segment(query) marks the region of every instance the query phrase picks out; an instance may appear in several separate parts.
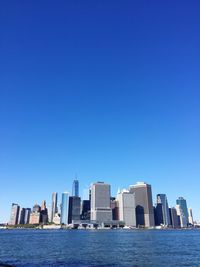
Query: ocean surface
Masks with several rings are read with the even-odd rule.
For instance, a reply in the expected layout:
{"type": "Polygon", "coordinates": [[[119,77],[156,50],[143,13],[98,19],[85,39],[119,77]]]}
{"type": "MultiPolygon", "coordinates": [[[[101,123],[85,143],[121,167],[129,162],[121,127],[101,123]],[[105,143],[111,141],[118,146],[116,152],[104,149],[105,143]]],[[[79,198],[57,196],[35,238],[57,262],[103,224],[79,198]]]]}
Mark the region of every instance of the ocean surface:
{"type": "Polygon", "coordinates": [[[0,266],[70,266],[76,267],[97,266],[103,266],[107,267],[116,266],[160,266],[200,266],[200,230],[0,230],[0,266]]]}

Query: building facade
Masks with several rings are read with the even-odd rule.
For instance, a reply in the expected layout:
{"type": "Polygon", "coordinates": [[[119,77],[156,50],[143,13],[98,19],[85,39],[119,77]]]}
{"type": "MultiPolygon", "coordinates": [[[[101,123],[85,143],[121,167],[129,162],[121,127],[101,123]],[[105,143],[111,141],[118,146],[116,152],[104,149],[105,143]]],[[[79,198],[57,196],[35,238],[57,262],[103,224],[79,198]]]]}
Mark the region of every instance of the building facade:
{"type": "Polygon", "coordinates": [[[123,190],[120,192],[118,192],[117,197],[119,212],[119,219],[120,221],[124,221],[125,225],[125,226],[132,227],[136,227],[136,217],[135,202],[135,198],[134,193],[131,193],[127,190],[123,190]]]}
{"type": "Polygon", "coordinates": [[[70,197],[69,198],[69,211],[68,222],[70,225],[73,221],[77,221],[80,220],[81,210],[81,201],[80,197],[72,196],[70,197]]]}
{"type": "Polygon", "coordinates": [[[79,197],[79,182],[77,179],[73,181],[72,188],[72,196],[79,197]]]}
{"type": "Polygon", "coordinates": [[[18,224],[19,213],[20,211],[20,206],[18,204],[12,203],[11,212],[10,220],[9,224],[11,225],[15,225],[18,224]]]}
{"type": "Polygon", "coordinates": [[[153,227],[155,226],[154,217],[154,213],[152,201],[152,196],[151,185],[147,184],[143,182],[139,182],[135,185],[130,186],[130,192],[135,194],[136,217],[136,225],[139,227],[153,227]]]}
{"type": "Polygon", "coordinates": [[[67,225],[68,224],[68,220],[69,206],[69,194],[68,192],[64,192],[63,194],[62,192],[62,196],[61,211],[61,224],[67,225]]]}
{"type": "Polygon", "coordinates": [[[177,208],[178,212],[177,210],[178,215],[182,216],[181,217],[180,220],[181,218],[181,226],[183,227],[187,227],[189,223],[188,216],[189,218],[187,204],[186,200],[182,197],[180,197],[176,200],[177,208]]]}
{"type": "Polygon", "coordinates": [[[110,204],[111,200],[110,199],[111,196],[110,191],[110,185],[103,182],[96,182],[98,183],[93,183],[91,186],[91,220],[98,221],[96,222],[102,223],[106,221],[111,221],[112,219],[112,212],[110,204]]]}
{"type": "Polygon", "coordinates": [[[58,196],[57,192],[53,192],[52,195],[52,199],[51,214],[51,222],[53,222],[53,220],[55,216],[55,215],[58,211],[57,202],[57,194],[58,196]]]}
{"type": "Polygon", "coordinates": [[[163,223],[162,223],[163,225],[168,226],[170,225],[170,219],[169,208],[167,198],[165,194],[158,194],[157,197],[157,204],[162,204],[162,211],[163,223]]]}

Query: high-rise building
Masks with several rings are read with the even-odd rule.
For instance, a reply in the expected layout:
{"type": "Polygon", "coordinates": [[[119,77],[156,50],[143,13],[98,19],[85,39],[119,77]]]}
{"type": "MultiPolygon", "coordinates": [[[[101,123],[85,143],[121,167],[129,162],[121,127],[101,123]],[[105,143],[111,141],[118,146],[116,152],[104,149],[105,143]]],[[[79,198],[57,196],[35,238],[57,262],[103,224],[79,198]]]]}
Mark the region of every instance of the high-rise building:
{"type": "Polygon", "coordinates": [[[173,229],[174,228],[179,228],[180,226],[180,222],[179,217],[178,217],[176,208],[172,207],[173,208],[169,208],[169,211],[171,223],[170,223],[173,229]]]}
{"type": "Polygon", "coordinates": [[[79,182],[76,178],[73,182],[72,189],[72,196],[79,197],[79,182]]]}
{"type": "Polygon", "coordinates": [[[158,194],[157,197],[157,204],[162,204],[162,213],[163,221],[163,225],[168,226],[170,225],[170,219],[169,208],[167,198],[165,194],[158,194]]]}
{"type": "Polygon", "coordinates": [[[9,224],[11,225],[15,225],[18,224],[18,220],[19,216],[20,206],[18,204],[12,203],[11,212],[10,220],[9,224]]]}
{"type": "Polygon", "coordinates": [[[112,217],[113,220],[119,220],[119,204],[117,199],[115,198],[111,198],[111,203],[112,217]]]}
{"type": "Polygon", "coordinates": [[[19,219],[19,224],[25,224],[25,215],[26,209],[25,208],[21,208],[20,210],[19,219]]]}
{"type": "Polygon", "coordinates": [[[119,210],[119,219],[120,221],[124,221],[126,226],[135,227],[136,227],[136,219],[135,202],[135,198],[134,193],[130,193],[130,192],[126,190],[122,190],[121,192],[118,192],[117,197],[118,204],[119,210]]]}
{"type": "Polygon", "coordinates": [[[154,219],[154,213],[152,201],[152,196],[151,185],[147,184],[143,182],[139,182],[135,185],[130,186],[130,192],[135,194],[136,217],[136,225],[139,226],[150,227],[154,227],[155,224],[154,219]]]}
{"type": "Polygon", "coordinates": [[[30,217],[31,209],[30,208],[26,208],[25,211],[25,215],[24,222],[25,224],[29,224],[30,217]]]}
{"type": "Polygon", "coordinates": [[[58,211],[57,202],[57,192],[53,192],[52,195],[52,203],[51,218],[51,222],[53,222],[53,219],[55,215],[58,211]]]}
{"type": "Polygon", "coordinates": [[[43,224],[47,224],[48,220],[48,211],[46,207],[46,202],[45,199],[42,203],[41,208],[41,213],[40,211],[41,215],[41,223],[43,224]]]}
{"type": "Polygon", "coordinates": [[[70,197],[69,198],[69,210],[68,223],[70,224],[74,221],[80,220],[81,206],[81,201],[80,197],[72,196],[70,197]]]}
{"type": "Polygon", "coordinates": [[[180,205],[176,205],[176,208],[178,219],[180,222],[180,227],[182,228],[186,228],[188,225],[188,217],[185,217],[185,215],[183,211],[181,206],[180,205]]]}
{"type": "Polygon", "coordinates": [[[84,220],[90,220],[90,200],[84,200],[82,201],[81,210],[81,219],[84,220]]]}
{"type": "Polygon", "coordinates": [[[65,193],[62,193],[61,211],[61,224],[65,224],[66,225],[68,224],[68,220],[69,206],[69,193],[67,192],[63,192],[65,193]]]}
{"type": "Polygon", "coordinates": [[[36,211],[34,212],[32,212],[30,213],[29,224],[39,224],[40,222],[40,212],[36,211]]]}
{"type": "Polygon", "coordinates": [[[93,183],[91,186],[91,220],[97,221],[98,223],[102,223],[107,221],[111,221],[112,219],[112,212],[110,204],[111,204],[110,201],[111,194],[110,193],[110,185],[103,182],[96,182],[98,183],[93,183]]]}
{"type": "Polygon", "coordinates": [[[161,203],[157,203],[155,209],[154,207],[155,214],[154,212],[155,225],[158,226],[162,225],[164,224],[163,213],[163,204],[161,203]]]}
{"type": "Polygon", "coordinates": [[[177,207],[178,211],[176,212],[181,214],[177,214],[181,216],[182,227],[187,227],[188,223],[189,223],[188,218],[189,217],[188,214],[187,202],[186,201],[183,197],[179,197],[176,201],[176,204],[180,207],[177,207]]]}
{"type": "Polygon", "coordinates": [[[189,213],[188,220],[190,225],[193,225],[194,224],[193,217],[193,213],[191,208],[188,208],[188,215],[189,213]]]}

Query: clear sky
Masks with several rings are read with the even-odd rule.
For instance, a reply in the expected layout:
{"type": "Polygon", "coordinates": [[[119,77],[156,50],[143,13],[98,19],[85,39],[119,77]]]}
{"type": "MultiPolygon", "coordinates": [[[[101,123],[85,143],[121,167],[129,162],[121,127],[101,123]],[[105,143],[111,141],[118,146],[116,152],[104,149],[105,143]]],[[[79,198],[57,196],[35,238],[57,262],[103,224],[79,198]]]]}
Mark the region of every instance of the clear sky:
{"type": "Polygon", "coordinates": [[[45,199],[50,203],[51,193],[56,190],[60,194],[66,190],[71,191],[72,182],[76,174],[80,182],[80,192],[93,181],[101,180],[111,184],[113,197],[119,187],[124,188],[138,181],[146,181],[152,185],[154,202],[157,193],[167,193],[169,205],[174,205],[177,197],[182,196],[187,199],[188,205],[192,207],[196,218],[200,219],[200,37],[200,1],[165,0],[99,1],[15,1],[0,2],[0,222],[9,220],[11,203],[18,203],[23,207],[31,207],[45,199]]]}

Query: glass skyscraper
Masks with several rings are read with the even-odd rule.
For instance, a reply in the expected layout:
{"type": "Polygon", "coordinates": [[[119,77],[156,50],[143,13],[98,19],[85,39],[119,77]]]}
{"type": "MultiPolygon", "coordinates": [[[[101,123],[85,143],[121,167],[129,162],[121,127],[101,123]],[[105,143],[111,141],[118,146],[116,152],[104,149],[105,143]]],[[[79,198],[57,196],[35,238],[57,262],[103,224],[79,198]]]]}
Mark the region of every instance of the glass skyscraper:
{"type": "Polygon", "coordinates": [[[162,204],[162,211],[163,223],[165,226],[169,226],[170,224],[170,217],[168,203],[167,198],[165,194],[158,194],[157,197],[157,204],[162,204]]]}
{"type": "Polygon", "coordinates": [[[185,226],[187,226],[189,222],[188,217],[189,217],[188,212],[187,204],[186,200],[182,197],[180,197],[176,200],[176,204],[179,205],[180,211],[181,211],[181,215],[183,219],[184,223],[185,221],[185,226]]]}
{"type": "Polygon", "coordinates": [[[79,182],[77,179],[73,181],[72,190],[72,196],[79,197],[79,182]]]}
{"type": "Polygon", "coordinates": [[[61,212],[61,224],[65,224],[66,225],[68,224],[68,220],[69,206],[69,194],[68,192],[65,192],[63,193],[62,194],[61,212]]]}

